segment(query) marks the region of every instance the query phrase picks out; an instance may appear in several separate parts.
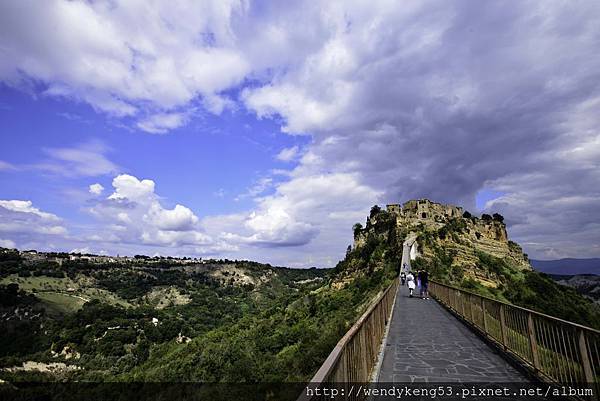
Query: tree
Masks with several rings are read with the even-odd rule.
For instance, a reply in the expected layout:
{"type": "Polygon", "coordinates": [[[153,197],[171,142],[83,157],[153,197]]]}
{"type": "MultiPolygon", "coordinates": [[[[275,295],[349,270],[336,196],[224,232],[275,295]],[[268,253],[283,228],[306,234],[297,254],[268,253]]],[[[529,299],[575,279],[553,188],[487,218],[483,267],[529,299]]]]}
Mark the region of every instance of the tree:
{"type": "Polygon", "coordinates": [[[466,211],[464,212],[462,217],[468,219],[470,219],[472,216],[470,212],[466,211]]]}
{"type": "Polygon", "coordinates": [[[504,221],[504,217],[500,214],[498,213],[494,213],[492,217],[494,218],[492,219],[499,222],[503,222],[504,221]]]}
{"type": "Polygon", "coordinates": [[[361,223],[357,223],[353,225],[353,230],[354,236],[357,236],[359,232],[363,229],[363,227],[361,223]]]}
{"type": "Polygon", "coordinates": [[[481,219],[484,221],[491,221],[493,217],[488,214],[482,214],[481,219]]]}
{"type": "Polygon", "coordinates": [[[377,205],[375,205],[371,208],[370,212],[370,216],[371,218],[380,213],[381,212],[381,208],[377,205]]]}

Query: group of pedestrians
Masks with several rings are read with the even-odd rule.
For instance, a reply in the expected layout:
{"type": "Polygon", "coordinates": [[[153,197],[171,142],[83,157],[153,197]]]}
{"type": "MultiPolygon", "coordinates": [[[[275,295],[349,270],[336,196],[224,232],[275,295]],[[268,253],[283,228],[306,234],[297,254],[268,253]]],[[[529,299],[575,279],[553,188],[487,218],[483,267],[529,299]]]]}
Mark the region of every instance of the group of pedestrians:
{"type": "Polygon", "coordinates": [[[411,270],[407,273],[403,270],[400,275],[401,283],[403,285],[407,284],[409,291],[409,297],[413,297],[414,290],[418,287],[419,289],[419,294],[421,299],[429,299],[428,289],[429,279],[427,270],[418,270],[416,278],[413,274],[411,270]]]}

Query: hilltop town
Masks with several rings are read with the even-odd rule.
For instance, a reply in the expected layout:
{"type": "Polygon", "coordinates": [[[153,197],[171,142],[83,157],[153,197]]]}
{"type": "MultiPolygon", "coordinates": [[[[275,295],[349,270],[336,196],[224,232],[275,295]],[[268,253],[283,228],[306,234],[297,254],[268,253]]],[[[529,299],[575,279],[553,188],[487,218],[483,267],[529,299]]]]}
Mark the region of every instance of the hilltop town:
{"type": "Polygon", "coordinates": [[[475,216],[458,206],[438,203],[426,199],[408,200],[403,204],[388,204],[385,210],[374,207],[368,217],[364,228],[360,225],[355,225],[353,249],[363,247],[374,235],[388,239],[393,235],[397,247],[401,248],[404,242],[413,238],[410,249],[410,259],[414,260],[420,257],[430,262],[440,259],[451,260],[448,267],[452,269],[446,273],[455,276],[471,278],[486,286],[497,287],[501,281],[496,272],[484,269],[481,259],[489,256],[503,261],[515,270],[532,270],[528,258],[517,243],[509,240],[503,216],[496,214],[490,215],[484,214],[480,217],[475,216]]]}

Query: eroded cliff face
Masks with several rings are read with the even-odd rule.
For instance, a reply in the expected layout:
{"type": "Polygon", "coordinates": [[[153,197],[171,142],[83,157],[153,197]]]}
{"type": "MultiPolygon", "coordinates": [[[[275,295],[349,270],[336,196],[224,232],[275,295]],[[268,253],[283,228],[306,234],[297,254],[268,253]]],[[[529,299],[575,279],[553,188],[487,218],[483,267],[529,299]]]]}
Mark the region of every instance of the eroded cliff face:
{"type": "Polygon", "coordinates": [[[402,205],[388,205],[385,211],[377,206],[373,207],[365,225],[358,223],[354,226],[354,247],[349,248],[345,258],[335,266],[330,284],[334,289],[349,286],[360,288],[368,283],[391,282],[408,258],[409,267],[413,270],[427,269],[432,280],[459,287],[482,295],[592,327],[599,327],[600,313],[597,306],[571,288],[557,284],[549,277],[534,271],[520,246],[508,239],[503,217],[498,214],[475,217],[457,206],[438,204],[425,199],[408,201],[402,205]]]}
{"type": "Polygon", "coordinates": [[[411,236],[416,236],[418,254],[427,262],[435,266],[444,265],[444,274],[454,281],[470,278],[490,287],[496,287],[501,281],[497,271],[489,268],[489,260],[500,261],[501,269],[509,269],[516,274],[523,270],[531,270],[531,266],[521,247],[516,243],[508,240],[506,229],[502,216],[496,214],[492,216],[484,215],[480,218],[472,216],[459,207],[432,202],[426,199],[408,201],[402,205],[393,204],[387,206],[387,210],[374,210],[368,218],[365,229],[355,230],[354,245],[355,250],[365,245],[371,236],[387,240],[391,235],[397,242],[394,246],[402,247],[403,241],[411,236]],[[483,258],[487,263],[481,263],[483,258]]]}

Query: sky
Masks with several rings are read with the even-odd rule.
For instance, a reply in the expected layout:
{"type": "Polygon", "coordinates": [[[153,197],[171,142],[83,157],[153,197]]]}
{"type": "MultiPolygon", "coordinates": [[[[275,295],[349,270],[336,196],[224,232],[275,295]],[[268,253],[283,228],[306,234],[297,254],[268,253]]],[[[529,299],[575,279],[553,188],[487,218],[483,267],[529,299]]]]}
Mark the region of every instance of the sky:
{"type": "Polygon", "coordinates": [[[363,222],[371,207],[421,198],[460,205],[473,213],[498,212],[505,216],[510,238],[520,243],[531,258],[600,257],[600,2],[594,1],[367,1],[156,1],[116,0],[108,1],[8,0],[0,2],[0,247],[129,255],[138,254],[243,259],[293,267],[334,267],[352,241],[352,224],[363,222]]]}

